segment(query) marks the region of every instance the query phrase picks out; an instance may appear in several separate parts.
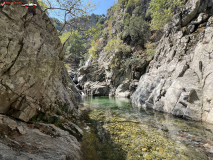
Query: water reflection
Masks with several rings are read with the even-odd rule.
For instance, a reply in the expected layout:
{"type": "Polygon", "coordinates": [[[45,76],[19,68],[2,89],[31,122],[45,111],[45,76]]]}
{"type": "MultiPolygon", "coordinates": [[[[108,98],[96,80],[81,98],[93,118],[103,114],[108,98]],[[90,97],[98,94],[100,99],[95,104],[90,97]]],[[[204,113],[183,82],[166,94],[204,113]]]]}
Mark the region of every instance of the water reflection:
{"type": "MultiPolygon", "coordinates": [[[[171,115],[153,111],[154,110],[140,110],[137,108],[132,108],[129,99],[120,99],[101,97],[94,98],[87,98],[84,103],[86,107],[90,108],[87,119],[85,119],[85,136],[82,142],[83,146],[90,144],[90,153],[94,152],[96,154],[96,158],[94,158],[94,154],[89,159],[118,159],[139,159],[193,159],[207,160],[213,158],[213,125],[197,122],[184,120],[179,118],[174,117],[171,115]],[[116,152],[118,156],[116,158],[116,152]]],[[[89,148],[83,148],[84,154],[89,148]]],[[[89,160],[87,156],[84,158],[89,160]]]]}

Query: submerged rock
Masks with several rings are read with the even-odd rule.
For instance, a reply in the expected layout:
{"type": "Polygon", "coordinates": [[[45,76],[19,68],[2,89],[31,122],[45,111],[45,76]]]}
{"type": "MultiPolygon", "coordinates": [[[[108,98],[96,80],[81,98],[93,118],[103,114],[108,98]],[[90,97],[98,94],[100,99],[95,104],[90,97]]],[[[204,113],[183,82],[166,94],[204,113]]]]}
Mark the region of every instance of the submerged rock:
{"type": "Polygon", "coordinates": [[[158,160],[162,159],[187,160],[189,159],[204,160],[212,159],[211,150],[213,146],[212,137],[213,126],[209,124],[183,120],[172,116],[168,114],[159,113],[152,110],[139,110],[129,105],[121,99],[102,98],[91,98],[86,101],[86,106],[90,106],[90,112],[88,112],[89,117],[88,124],[91,128],[87,129],[85,133],[86,138],[83,142],[86,146],[83,151],[85,154],[89,151],[94,154],[94,150],[101,155],[105,155],[107,149],[107,156],[101,159],[119,159],[118,155],[120,154],[124,155],[122,159],[134,160],[149,159],[158,160]],[[95,134],[92,128],[95,128],[95,134]],[[206,136],[203,136],[204,132],[206,136]],[[89,134],[92,137],[88,137],[89,134]],[[96,137],[99,140],[95,140],[96,137]]]}

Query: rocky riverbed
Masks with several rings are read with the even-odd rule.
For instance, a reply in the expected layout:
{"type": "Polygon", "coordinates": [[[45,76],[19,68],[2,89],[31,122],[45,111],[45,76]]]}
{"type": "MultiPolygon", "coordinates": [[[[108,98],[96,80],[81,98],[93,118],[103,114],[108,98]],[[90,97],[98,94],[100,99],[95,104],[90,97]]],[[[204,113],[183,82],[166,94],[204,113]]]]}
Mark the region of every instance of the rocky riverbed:
{"type": "Polygon", "coordinates": [[[128,99],[119,99],[99,97],[100,98],[89,98],[84,103],[85,109],[89,110],[86,117],[84,117],[86,124],[84,128],[85,135],[82,142],[82,152],[83,150],[85,160],[104,159],[127,159],[136,160],[145,159],[149,160],[154,159],[175,159],[187,160],[191,159],[198,160],[209,160],[213,158],[213,125],[180,119],[167,114],[156,112],[152,110],[139,110],[132,108],[132,107],[128,99]]]}

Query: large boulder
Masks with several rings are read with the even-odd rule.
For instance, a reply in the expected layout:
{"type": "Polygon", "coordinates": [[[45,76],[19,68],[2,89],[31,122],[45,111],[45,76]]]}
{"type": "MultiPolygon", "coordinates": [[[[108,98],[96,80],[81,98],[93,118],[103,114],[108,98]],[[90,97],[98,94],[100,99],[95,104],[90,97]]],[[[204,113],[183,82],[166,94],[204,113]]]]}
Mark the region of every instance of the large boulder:
{"type": "Polygon", "coordinates": [[[125,97],[129,98],[131,93],[130,92],[129,90],[130,82],[127,78],[125,81],[118,86],[115,92],[115,96],[118,97],[125,97]]]}
{"type": "Polygon", "coordinates": [[[70,110],[74,110],[77,106],[75,102],[75,97],[73,91],[70,89],[72,85],[67,78],[66,73],[63,68],[64,67],[63,60],[64,55],[61,43],[56,30],[48,17],[39,7],[33,8],[27,8],[16,5],[6,5],[0,8],[0,54],[0,113],[9,115],[22,120],[27,121],[35,115],[38,110],[45,111],[57,105],[66,105],[70,110]]]}
{"type": "Polygon", "coordinates": [[[86,82],[84,85],[84,90],[85,94],[93,96],[108,96],[109,94],[109,85],[105,82],[94,82],[88,81],[90,82],[86,82]]]}
{"type": "Polygon", "coordinates": [[[203,0],[189,0],[185,5],[183,10],[184,10],[183,14],[182,15],[182,26],[184,26],[188,24],[197,14],[201,5],[201,1],[203,0]]]}
{"type": "Polygon", "coordinates": [[[65,159],[76,160],[80,159],[80,145],[75,137],[69,134],[69,132],[62,130],[54,125],[52,124],[45,124],[41,123],[36,125],[23,123],[24,122],[18,122],[6,116],[0,115],[0,134],[1,138],[0,143],[0,159],[3,160],[27,160],[31,159],[40,160],[60,160],[65,159]]]}

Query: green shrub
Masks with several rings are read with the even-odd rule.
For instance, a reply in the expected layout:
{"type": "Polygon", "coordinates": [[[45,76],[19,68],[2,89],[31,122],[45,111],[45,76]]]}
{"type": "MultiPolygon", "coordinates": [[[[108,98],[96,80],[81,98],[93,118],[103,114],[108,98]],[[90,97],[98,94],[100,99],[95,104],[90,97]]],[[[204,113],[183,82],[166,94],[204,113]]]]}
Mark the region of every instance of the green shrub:
{"type": "Polygon", "coordinates": [[[140,64],[141,60],[142,62],[142,56],[138,54],[133,54],[131,57],[126,59],[124,65],[126,68],[129,68],[137,65],[140,64]]]}
{"type": "Polygon", "coordinates": [[[100,50],[100,44],[99,40],[95,40],[97,41],[93,40],[91,43],[91,48],[89,50],[89,55],[93,56],[92,57],[92,59],[96,59],[98,57],[98,53],[100,50]]]}
{"type": "Polygon", "coordinates": [[[151,19],[152,17],[151,23],[152,29],[158,30],[163,28],[166,23],[170,20],[173,15],[174,12],[177,7],[183,3],[183,0],[151,0],[149,8],[151,15],[151,19]]]}
{"type": "Polygon", "coordinates": [[[142,47],[150,35],[150,30],[149,23],[144,20],[143,17],[139,16],[132,16],[131,19],[129,14],[127,14],[124,23],[124,30],[122,36],[121,34],[121,39],[125,41],[126,43],[131,44],[138,45],[142,45],[142,47]]]}
{"type": "Polygon", "coordinates": [[[69,64],[65,64],[65,68],[68,70],[72,69],[71,68],[69,64]]]}
{"type": "Polygon", "coordinates": [[[115,12],[120,11],[118,10],[122,7],[120,6],[125,6],[126,5],[128,1],[126,0],[118,0],[116,4],[114,4],[112,9],[114,13],[115,12]]]}
{"type": "Polygon", "coordinates": [[[128,11],[134,8],[138,5],[139,5],[141,1],[139,0],[118,0],[117,2],[113,7],[113,11],[115,12],[119,11],[119,10],[123,5],[126,9],[127,7],[127,12],[130,12],[128,11]]]}
{"type": "Polygon", "coordinates": [[[117,45],[118,46],[122,44],[122,40],[118,39],[114,37],[112,40],[110,40],[104,48],[106,51],[112,51],[117,49],[117,45]]]}
{"type": "Polygon", "coordinates": [[[103,26],[102,24],[98,23],[93,27],[91,27],[87,30],[89,31],[85,31],[87,32],[85,33],[87,37],[92,37],[93,40],[98,40],[96,39],[100,38],[101,34],[102,34],[103,26]]]}
{"type": "Polygon", "coordinates": [[[156,43],[151,43],[149,42],[145,44],[146,50],[145,49],[146,58],[148,61],[152,60],[153,56],[154,58],[156,47],[156,43]]]}
{"type": "Polygon", "coordinates": [[[126,5],[127,11],[127,12],[131,13],[134,8],[138,5],[139,5],[139,2],[141,1],[137,0],[128,0],[127,7],[126,5]]]}
{"type": "Polygon", "coordinates": [[[127,45],[123,43],[124,42],[120,39],[115,37],[111,40],[110,40],[104,48],[104,50],[108,52],[112,51],[119,52],[127,53],[131,52],[131,50],[130,46],[127,45]]]}
{"type": "Polygon", "coordinates": [[[70,37],[71,33],[72,32],[65,32],[60,36],[59,37],[60,39],[62,44],[70,37]]]}
{"type": "Polygon", "coordinates": [[[66,32],[61,35],[63,36],[60,36],[60,38],[63,44],[66,40],[66,43],[64,49],[65,49],[66,57],[67,57],[71,58],[75,60],[75,62],[79,64],[80,60],[82,59],[84,54],[87,52],[86,43],[83,38],[83,36],[76,30],[71,31],[73,32],[66,32]]]}
{"type": "MultiPolygon", "coordinates": [[[[38,0],[38,2],[42,10],[46,10],[44,9],[48,8],[48,5],[43,2],[42,0],[38,0]]],[[[24,3],[23,1],[22,3],[24,3]]],[[[28,3],[30,3],[29,1],[28,3]]],[[[47,12],[48,14],[48,11],[47,12]]]]}

